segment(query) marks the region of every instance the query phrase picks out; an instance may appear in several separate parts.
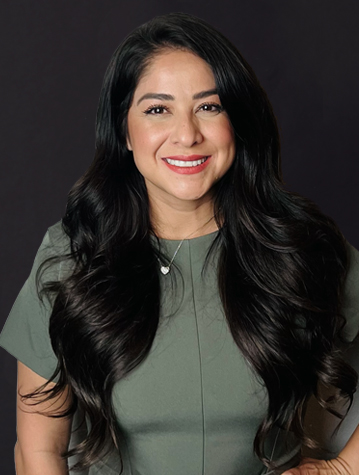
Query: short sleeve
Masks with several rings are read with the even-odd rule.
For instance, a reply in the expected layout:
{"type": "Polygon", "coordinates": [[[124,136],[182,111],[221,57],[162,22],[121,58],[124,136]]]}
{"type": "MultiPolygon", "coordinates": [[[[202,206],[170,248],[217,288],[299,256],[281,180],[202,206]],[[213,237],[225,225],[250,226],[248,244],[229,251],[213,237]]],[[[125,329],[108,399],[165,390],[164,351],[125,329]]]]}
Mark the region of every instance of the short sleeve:
{"type": "MultiPolygon", "coordinates": [[[[50,303],[46,297],[40,300],[37,293],[36,284],[36,273],[40,265],[46,258],[60,253],[65,250],[66,244],[60,221],[48,229],[38,250],[29,276],[20,291],[13,305],[0,335],[0,346],[17,359],[44,378],[49,379],[57,366],[57,358],[52,348],[49,333],[49,320],[52,308],[50,303]]],[[[45,271],[43,280],[58,280],[61,272],[61,263],[55,263],[45,271]]]]}
{"type": "Polygon", "coordinates": [[[353,246],[347,242],[350,257],[348,273],[344,284],[343,295],[343,305],[342,310],[347,322],[341,334],[344,339],[349,342],[353,341],[359,333],[359,251],[353,246]]]}

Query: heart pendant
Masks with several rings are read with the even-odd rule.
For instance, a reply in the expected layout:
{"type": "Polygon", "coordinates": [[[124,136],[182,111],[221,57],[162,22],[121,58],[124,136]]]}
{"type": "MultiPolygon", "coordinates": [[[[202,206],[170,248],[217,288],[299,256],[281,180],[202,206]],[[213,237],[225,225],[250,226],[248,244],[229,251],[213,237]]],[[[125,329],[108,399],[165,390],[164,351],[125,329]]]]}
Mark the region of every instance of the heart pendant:
{"type": "Polygon", "coordinates": [[[169,271],[170,270],[169,267],[163,266],[161,266],[161,267],[161,271],[165,276],[169,271]]]}

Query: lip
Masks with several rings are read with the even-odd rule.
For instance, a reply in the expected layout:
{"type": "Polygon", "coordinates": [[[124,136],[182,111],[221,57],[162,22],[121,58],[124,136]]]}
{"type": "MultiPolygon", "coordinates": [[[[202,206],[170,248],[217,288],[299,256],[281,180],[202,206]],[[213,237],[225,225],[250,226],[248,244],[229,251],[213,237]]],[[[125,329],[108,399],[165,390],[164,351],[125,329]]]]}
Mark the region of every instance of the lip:
{"type": "Polygon", "coordinates": [[[205,157],[209,157],[202,164],[192,167],[181,167],[174,165],[169,164],[164,158],[162,159],[165,165],[171,170],[179,174],[194,174],[199,173],[205,169],[208,165],[212,157],[213,156],[199,155],[192,155],[185,157],[181,156],[169,157],[164,157],[169,159],[178,160],[186,161],[198,160],[205,157]]]}
{"type": "Polygon", "coordinates": [[[175,156],[167,156],[162,158],[164,159],[168,158],[174,160],[188,161],[192,161],[201,159],[208,156],[209,155],[192,155],[188,156],[182,155],[179,155],[175,156]]]}

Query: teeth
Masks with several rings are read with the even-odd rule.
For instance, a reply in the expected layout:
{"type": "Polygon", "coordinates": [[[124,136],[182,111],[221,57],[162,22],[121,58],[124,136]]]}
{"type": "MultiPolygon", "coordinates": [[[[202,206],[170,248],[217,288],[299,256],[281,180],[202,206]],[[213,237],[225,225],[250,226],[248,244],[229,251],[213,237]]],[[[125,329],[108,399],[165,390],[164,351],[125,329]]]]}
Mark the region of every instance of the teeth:
{"type": "Polygon", "coordinates": [[[186,161],[174,160],[167,158],[164,159],[170,164],[173,165],[180,167],[193,167],[201,164],[205,162],[203,161],[206,161],[208,157],[203,157],[205,158],[193,161],[186,161]]]}

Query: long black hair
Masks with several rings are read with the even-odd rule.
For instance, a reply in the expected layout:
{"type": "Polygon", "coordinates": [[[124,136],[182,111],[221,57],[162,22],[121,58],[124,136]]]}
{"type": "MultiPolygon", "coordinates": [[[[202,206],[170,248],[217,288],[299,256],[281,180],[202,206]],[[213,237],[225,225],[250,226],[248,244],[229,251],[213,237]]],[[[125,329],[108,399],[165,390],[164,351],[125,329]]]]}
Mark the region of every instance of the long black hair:
{"type": "Polygon", "coordinates": [[[336,399],[324,400],[317,389],[321,384],[338,389],[340,395],[351,404],[357,381],[357,373],[342,359],[337,339],[346,320],[341,312],[343,284],[347,273],[349,257],[345,239],[332,218],[323,214],[314,203],[298,194],[285,190],[281,170],[280,142],[275,116],[267,96],[251,68],[233,44],[217,30],[198,17],[183,13],[172,13],[156,17],[134,30],[114,52],[104,78],[97,114],[95,158],[89,168],[70,191],[62,227],[70,242],[70,252],[62,257],[73,263],[71,272],[62,279],[45,283],[40,293],[54,298],[49,330],[53,349],[58,359],[56,373],[60,378],[46,398],[56,397],[69,384],[73,394],[72,406],[61,416],[72,414],[80,406],[90,421],[91,428],[85,441],[61,456],[79,455],[81,460],[71,468],[76,471],[89,467],[115,447],[121,454],[121,435],[111,398],[113,385],[146,358],[153,342],[159,322],[160,292],[158,257],[163,257],[149,237],[155,233],[150,220],[148,195],[144,179],[135,166],[132,152],[126,148],[127,114],[139,79],[156,55],[168,49],[179,49],[192,52],[207,62],[212,70],[221,102],[228,115],[235,134],[236,153],[231,169],[215,184],[214,207],[219,231],[210,252],[219,245],[218,287],[227,322],[234,340],[268,391],[268,409],[254,440],[254,451],[266,466],[272,466],[264,453],[264,442],[275,425],[294,432],[301,442],[308,445],[313,442],[305,433],[303,420],[309,396],[314,395],[322,406],[343,417],[335,408],[336,399]]]}

